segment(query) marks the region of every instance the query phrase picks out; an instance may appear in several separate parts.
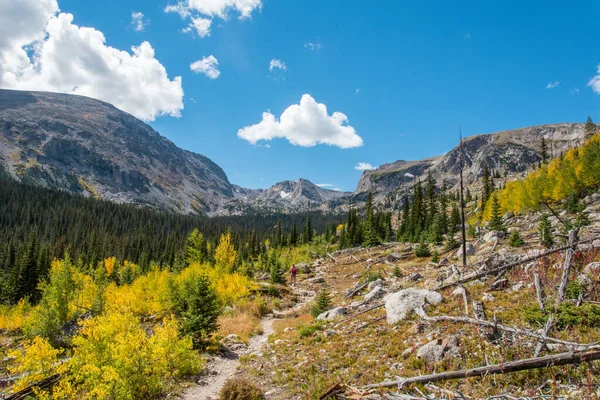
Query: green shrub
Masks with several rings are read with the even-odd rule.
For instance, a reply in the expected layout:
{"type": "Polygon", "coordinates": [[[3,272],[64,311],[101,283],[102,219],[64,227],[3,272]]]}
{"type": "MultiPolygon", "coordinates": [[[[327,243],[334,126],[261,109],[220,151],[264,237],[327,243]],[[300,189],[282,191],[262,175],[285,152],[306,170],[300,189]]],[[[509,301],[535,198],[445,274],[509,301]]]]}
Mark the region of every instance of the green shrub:
{"type": "Polygon", "coordinates": [[[423,258],[432,256],[431,255],[431,251],[429,245],[423,241],[421,241],[416,247],[414,252],[416,257],[423,258]]]}
{"type": "Polygon", "coordinates": [[[322,321],[316,321],[315,323],[311,324],[300,324],[297,329],[297,330],[301,339],[309,336],[311,336],[316,332],[322,329],[323,323],[322,321]]]}
{"type": "Polygon", "coordinates": [[[363,275],[363,279],[368,282],[370,282],[375,281],[379,279],[383,279],[383,276],[381,272],[379,271],[366,271],[363,275]]]}
{"type": "Polygon", "coordinates": [[[438,263],[440,259],[439,254],[437,250],[434,250],[432,254],[431,262],[438,263]]]}
{"type": "Polygon", "coordinates": [[[248,379],[239,377],[235,377],[227,380],[224,385],[219,394],[219,400],[263,400],[264,396],[258,387],[248,379]]]}
{"type": "Polygon", "coordinates": [[[392,273],[393,276],[399,278],[400,278],[404,275],[403,274],[401,270],[398,266],[394,266],[392,273]]]}
{"type": "Polygon", "coordinates": [[[267,289],[267,294],[272,297],[278,297],[280,296],[280,292],[278,288],[276,286],[270,285],[267,289]]]}
{"type": "MultiPolygon", "coordinates": [[[[594,328],[600,327],[600,307],[589,303],[585,303],[579,307],[572,303],[562,303],[559,308],[555,320],[556,328],[560,330],[575,326],[594,328]]],[[[524,317],[527,322],[534,326],[544,326],[548,318],[548,313],[542,313],[537,305],[532,305],[524,308],[524,317]]]]}
{"type": "Polygon", "coordinates": [[[514,231],[510,234],[508,242],[511,247],[519,247],[523,246],[524,242],[520,234],[516,229],[515,231],[514,231]]]}

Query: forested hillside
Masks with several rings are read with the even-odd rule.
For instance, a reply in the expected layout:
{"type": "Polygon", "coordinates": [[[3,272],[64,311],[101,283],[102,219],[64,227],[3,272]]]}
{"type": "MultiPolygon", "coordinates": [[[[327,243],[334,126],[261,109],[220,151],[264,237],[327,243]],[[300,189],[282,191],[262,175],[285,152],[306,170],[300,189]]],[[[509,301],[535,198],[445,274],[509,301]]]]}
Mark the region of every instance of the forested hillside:
{"type": "MultiPolygon", "coordinates": [[[[275,214],[208,218],[155,211],[130,205],[121,205],[106,201],[20,183],[0,172],[0,281],[3,285],[0,296],[2,302],[13,303],[23,296],[33,296],[34,301],[39,293],[36,289],[39,280],[47,276],[51,260],[68,254],[76,265],[94,265],[108,257],[113,257],[122,262],[126,260],[136,264],[145,272],[153,264],[179,269],[185,264],[184,250],[186,239],[195,228],[202,232],[207,255],[211,257],[221,234],[228,230],[231,234],[233,243],[239,253],[237,264],[266,252],[265,240],[269,239],[276,244],[293,240],[294,244],[303,242],[308,214],[275,214]],[[296,232],[292,239],[292,231],[296,232]]],[[[314,211],[311,215],[311,228],[315,236],[334,231],[336,225],[345,219],[343,215],[323,214],[314,211]]]]}

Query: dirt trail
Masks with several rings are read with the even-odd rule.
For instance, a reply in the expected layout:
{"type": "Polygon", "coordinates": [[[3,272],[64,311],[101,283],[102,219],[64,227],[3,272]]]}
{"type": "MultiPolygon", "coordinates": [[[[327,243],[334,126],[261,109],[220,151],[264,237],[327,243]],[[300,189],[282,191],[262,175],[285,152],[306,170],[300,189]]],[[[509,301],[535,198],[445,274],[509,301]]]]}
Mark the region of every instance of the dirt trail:
{"type": "MultiPolygon", "coordinates": [[[[273,325],[277,319],[270,317],[264,317],[261,321],[262,334],[250,338],[247,349],[236,351],[230,351],[224,354],[207,357],[207,364],[205,370],[205,374],[199,379],[197,384],[184,390],[180,398],[184,400],[216,400],[220,391],[228,379],[236,374],[240,365],[239,356],[246,354],[257,353],[259,354],[268,341],[268,337],[275,332],[273,325]]],[[[300,298],[300,302],[287,312],[297,310],[304,306],[308,302],[313,298],[306,296],[296,288],[295,291],[300,298]]]]}

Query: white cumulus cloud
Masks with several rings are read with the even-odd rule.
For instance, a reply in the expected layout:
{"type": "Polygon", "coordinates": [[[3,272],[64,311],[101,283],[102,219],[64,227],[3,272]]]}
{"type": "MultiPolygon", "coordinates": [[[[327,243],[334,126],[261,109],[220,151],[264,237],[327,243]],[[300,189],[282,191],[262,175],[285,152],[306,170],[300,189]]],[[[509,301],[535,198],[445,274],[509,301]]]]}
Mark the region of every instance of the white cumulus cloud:
{"type": "Polygon", "coordinates": [[[188,26],[181,31],[186,32],[190,32],[194,29],[196,29],[200,37],[207,37],[210,33],[210,25],[215,17],[227,20],[231,14],[237,14],[240,19],[251,18],[254,11],[262,9],[262,0],[184,0],[177,3],[167,5],[164,10],[167,13],[178,13],[183,20],[191,17],[192,21],[188,26]]]}
{"type": "Polygon", "coordinates": [[[546,86],[547,89],[552,89],[559,86],[560,84],[560,82],[558,81],[550,81],[546,86]]]}
{"type": "Polygon", "coordinates": [[[200,17],[193,17],[188,27],[183,29],[183,32],[190,33],[194,31],[201,37],[210,36],[212,20],[200,17]]]}
{"type": "Polygon", "coordinates": [[[377,168],[373,166],[373,165],[367,162],[358,162],[354,169],[361,171],[373,170],[377,168]]]}
{"type": "Polygon", "coordinates": [[[103,33],[91,27],[79,27],[73,23],[73,14],[59,13],[57,0],[24,0],[14,1],[0,0],[0,87],[25,90],[42,90],[82,95],[104,100],[140,118],[148,121],[162,115],[179,116],[183,106],[183,91],[180,77],[169,79],[165,67],[156,59],[154,50],[148,42],[132,47],[130,52],[107,46],[103,33]]]}
{"type": "Polygon", "coordinates": [[[201,73],[212,79],[215,79],[219,77],[220,73],[218,69],[218,60],[212,55],[206,56],[201,59],[196,61],[189,66],[191,70],[196,73],[201,73]]]}
{"type": "MultiPolygon", "coordinates": [[[[588,85],[596,94],[600,94],[600,65],[598,65],[597,70],[597,74],[589,80],[588,85]]],[[[577,94],[579,94],[579,92],[577,89],[577,94]]]]}
{"type": "Polygon", "coordinates": [[[141,12],[132,12],[131,17],[132,17],[131,26],[133,26],[135,31],[139,32],[143,31],[148,24],[148,22],[144,20],[144,14],[141,12]]]}
{"type": "Polygon", "coordinates": [[[352,126],[348,125],[348,117],[340,112],[335,112],[331,115],[328,114],[326,104],[318,103],[308,94],[303,94],[299,104],[290,105],[279,118],[267,111],[262,114],[262,120],[258,123],[238,130],[237,136],[255,145],[260,140],[268,141],[277,138],[286,138],[291,144],[309,148],[318,144],[325,144],[342,148],[350,148],[362,146],[363,141],[352,126]]]}
{"type": "Polygon", "coordinates": [[[288,70],[287,69],[286,63],[281,60],[277,59],[272,59],[270,62],[269,67],[269,71],[272,72],[274,68],[275,69],[280,69],[284,71],[288,70]]]}

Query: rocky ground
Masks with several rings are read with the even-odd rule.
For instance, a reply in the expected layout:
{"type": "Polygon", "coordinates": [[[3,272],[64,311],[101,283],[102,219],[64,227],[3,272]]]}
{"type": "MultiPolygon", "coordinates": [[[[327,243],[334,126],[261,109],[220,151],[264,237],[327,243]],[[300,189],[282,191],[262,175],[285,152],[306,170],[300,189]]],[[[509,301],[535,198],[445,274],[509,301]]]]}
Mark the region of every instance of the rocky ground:
{"type": "MultiPolygon", "coordinates": [[[[480,232],[467,248],[469,262],[467,268],[462,267],[456,250],[445,252],[439,246],[440,262],[415,258],[412,244],[394,243],[368,249],[350,249],[314,261],[309,274],[302,275],[300,284],[307,290],[318,291],[325,281],[333,295],[333,310],[313,321],[308,306],[300,309],[297,317],[273,323],[275,331],[258,353],[248,353],[241,357],[241,373],[249,375],[261,384],[269,399],[318,399],[331,388],[338,398],[381,398],[380,389],[365,390],[366,385],[428,374],[490,365],[529,358],[586,348],[577,344],[600,343],[600,295],[596,289],[599,282],[600,239],[581,244],[573,254],[567,291],[550,330],[544,330],[548,312],[556,301],[563,270],[565,250],[527,262],[548,250],[540,246],[537,230],[540,213],[523,215],[506,214],[503,219],[510,231],[519,230],[526,243],[520,247],[511,247],[502,232],[480,232]],[[465,278],[487,271],[494,271],[461,285],[456,284],[465,278]],[[514,268],[497,272],[496,267],[518,262],[514,268]],[[548,336],[537,351],[539,338],[534,335],[548,336]],[[497,321],[496,329],[480,322],[497,321]],[[544,314],[539,309],[540,301],[547,308],[544,314]],[[539,283],[541,295],[536,290],[536,278],[539,283]]],[[[557,396],[564,398],[600,398],[600,366],[596,363],[584,363],[577,366],[550,367],[519,372],[404,387],[392,398],[537,398],[557,396]]],[[[580,231],[581,241],[598,236],[600,232],[600,194],[584,200],[591,224],[580,231]]],[[[558,217],[551,218],[557,236],[561,225],[558,217]]],[[[570,215],[561,212],[560,219],[569,219],[570,215]]]]}

